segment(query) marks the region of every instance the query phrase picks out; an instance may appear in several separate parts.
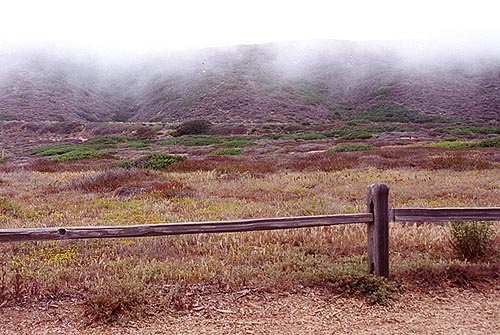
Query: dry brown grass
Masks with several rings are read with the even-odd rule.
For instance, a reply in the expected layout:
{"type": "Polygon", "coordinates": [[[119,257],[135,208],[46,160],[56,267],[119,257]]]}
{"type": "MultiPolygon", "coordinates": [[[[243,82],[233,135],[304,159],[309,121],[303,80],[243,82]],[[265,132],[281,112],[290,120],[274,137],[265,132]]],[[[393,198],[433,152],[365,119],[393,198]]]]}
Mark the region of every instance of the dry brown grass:
{"type": "MultiPolygon", "coordinates": [[[[160,238],[31,243],[0,245],[0,299],[8,303],[74,297],[84,302],[90,316],[110,320],[142,311],[145,306],[157,308],[190,308],[189,290],[195,287],[232,291],[247,287],[269,290],[292,290],[298,285],[321,285],[383,300],[390,296],[390,284],[373,281],[366,276],[366,226],[359,225],[233,234],[172,236],[160,238]]],[[[500,169],[468,170],[399,168],[382,169],[362,165],[361,167],[301,172],[252,173],[244,169],[183,172],[149,172],[125,170],[39,172],[22,170],[0,173],[0,228],[87,225],[116,225],[168,222],[224,220],[247,218],[365,212],[366,186],[374,181],[390,184],[390,202],[393,207],[498,206],[500,183],[500,169]],[[118,199],[114,192],[117,187],[140,184],[149,180],[152,191],[118,199]]],[[[434,278],[452,278],[440,274],[449,264],[467,265],[456,260],[449,242],[449,227],[445,225],[413,225],[391,224],[391,270],[395,278],[406,284],[412,282],[411,270],[417,268],[423,273],[439,273],[434,278]]],[[[247,160],[225,159],[218,163],[246,164],[247,160]]],[[[470,275],[464,282],[475,281],[470,275]]],[[[497,240],[500,228],[496,225],[497,240]]]]}

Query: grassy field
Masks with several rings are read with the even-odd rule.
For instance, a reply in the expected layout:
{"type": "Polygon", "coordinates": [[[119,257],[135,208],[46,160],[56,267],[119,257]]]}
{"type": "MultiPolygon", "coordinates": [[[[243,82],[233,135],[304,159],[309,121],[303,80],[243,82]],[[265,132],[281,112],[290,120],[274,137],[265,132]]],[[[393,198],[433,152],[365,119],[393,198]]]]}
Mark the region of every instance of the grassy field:
{"type": "MultiPolygon", "coordinates": [[[[356,141],[354,149],[328,150],[336,145],[326,139],[315,139],[308,143],[260,138],[205,140],[205,144],[145,143],[133,139],[93,141],[83,146],[42,147],[27,154],[24,165],[0,164],[0,228],[102,225],[123,225],[168,222],[221,220],[365,212],[366,186],[376,181],[390,185],[390,206],[398,207],[500,206],[500,153],[497,147],[461,146],[453,148],[424,144],[401,146],[381,146],[371,140],[360,150],[356,141]],[[242,146],[227,145],[239,153],[211,155],[223,143],[233,143],[241,140],[242,146]],[[57,158],[91,149],[97,156],[70,160],[57,158]],[[180,154],[175,159],[158,153],[180,154]]],[[[371,303],[386,304],[397,297],[397,292],[415,287],[485,283],[498,279],[500,228],[496,222],[491,227],[488,253],[474,262],[460,258],[453,247],[450,224],[391,224],[391,279],[387,281],[367,274],[366,228],[363,224],[298,230],[126,239],[0,244],[0,304],[13,304],[62,299],[75,299],[83,304],[90,319],[110,321],[143,315],[159,309],[171,311],[192,308],[196,295],[206,292],[232,292],[246,288],[267,291],[292,291],[299,286],[320,286],[343,294],[364,296],[371,303]]]]}

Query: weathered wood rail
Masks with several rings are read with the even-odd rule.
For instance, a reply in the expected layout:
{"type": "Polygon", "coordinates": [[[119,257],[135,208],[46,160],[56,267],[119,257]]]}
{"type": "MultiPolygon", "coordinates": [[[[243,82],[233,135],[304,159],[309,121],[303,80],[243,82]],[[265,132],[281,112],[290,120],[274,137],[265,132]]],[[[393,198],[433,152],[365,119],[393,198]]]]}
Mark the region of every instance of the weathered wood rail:
{"type": "Polygon", "coordinates": [[[500,208],[403,208],[405,209],[395,208],[390,211],[391,222],[438,222],[461,221],[500,221],[500,208]]]}
{"type": "Polygon", "coordinates": [[[275,230],[363,223],[367,224],[368,248],[368,271],[382,277],[389,277],[389,222],[438,222],[461,221],[500,221],[500,207],[480,208],[397,208],[389,209],[389,189],[387,185],[377,183],[369,186],[367,193],[367,212],[363,213],[279,218],[265,218],[229,221],[168,223],[148,225],[60,227],[36,228],[0,229],[0,243],[13,242],[82,239],[140,237],[189,234],[243,232],[269,230],[275,230]]]}
{"type": "Polygon", "coordinates": [[[55,228],[46,228],[4,229],[0,230],[0,242],[14,242],[33,241],[76,239],[139,237],[171,235],[213,233],[241,232],[312,227],[359,223],[368,223],[373,221],[373,214],[369,213],[360,214],[349,214],[314,216],[281,218],[270,218],[212,222],[192,222],[122,226],[91,226],[55,228]]]}

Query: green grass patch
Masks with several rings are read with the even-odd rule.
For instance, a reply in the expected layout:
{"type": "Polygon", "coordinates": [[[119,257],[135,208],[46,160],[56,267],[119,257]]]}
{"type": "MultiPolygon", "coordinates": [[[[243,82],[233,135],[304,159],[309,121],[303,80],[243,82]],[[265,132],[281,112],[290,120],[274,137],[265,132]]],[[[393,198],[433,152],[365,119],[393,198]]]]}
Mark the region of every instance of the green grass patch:
{"type": "Polygon", "coordinates": [[[376,149],[376,147],[372,145],[363,143],[343,143],[338,145],[337,145],[327,150],[327,152],[346,152],[363,151],[367,151],[376,149]]]}
{"type": "Polygon", "coordinates": [[[367,139],[377,137],[379,133],[390,132],[397,132],[417,130],[415,128],[411,127],[396,125],[391,125],[377,126],[366,124],[368,125],[359,125],[353,122],[355,124],[348,124],[341,127],[328,130],[324,134],[329,137],[333,137],[345,140],[367,139]]]}
{"type": "Polygon", "coordinates": [[[63,154],[74,151],[81,150],[83,146],[79,145],[51,145],[47,146],[42,146],[35,148],[32,150],[32,154],[38,156],[54,156],[63,154]]]}
{"type": "Polygon", "coordinates": [[[221,144],[225,141],[223,139],[218,137],[205,135],[194,136],[192,135],[183,135],[185,136],[175,137],[170,139],[164,140],[158,142],[159,145],[172,145],[195,146],[207,146],[221,144]]]}
{"type": "Polygon", "coordinates": [[[445,140],[435,143],[431,144],[431,147],[436,148],[452,149],[457,148],[464,148],[473,146],[474,144],[470,142],[462,141],[458,139],[450,139],[446,140],[445,138],[445,140]]]}
{"type": "Polygon", "coordinates": [[[150,147],[150,144],[146,143],[148,142],[140,141],[134,141],[127,143],[127,147],[134,148],[145,148],[150,147]]]}
{"type": "Polygon", "coordinates": [[[258,137],[252,136],[221,136],[199,135],[196,136],[192,135],[184,135],[186,136],[175,137],[170,139],[164,140],[158,142],[159,145],[172,145],[195,146],[203,146],[218,145],[231,148],[244,147],[251,146],[256,144],[253,140],[258,137]]]}
{"type": "Polygon", "coordinates": [[[368,130],[364,127],[345,126],[340,128],[330,130],[325,133],[329,137],[334,137],[346,140],[363,139],[368,139],[376,136],[375,132],[368,130]]]}
{"type": "Polygon", "coordinates": [[[186,159],[184,156],[165,154],[151,154],[146,157],[138,161],[138,166],[143,168],[155,170],[160,170],[166,168],[174,163],[182,161],[186,159]]]}
{"type": "Polygon", "coordinates": [[[457,125],[455,126],[451,126],[439,128],[436,130],[439,132],[452,135],[475,135],[480,134],[487,135],[496,134],[500,134],[500,127],[475,126],[457,125]]]}
{"type": "Polygon", "coordinates": [[[117,144],[122,143],[137,141],[137,139],[133,137],[123,136],[100,136],[102,137],[97,137],[89,140],[84,143],[85,146],[91,147],[95,149],[99,149],[104,148],[113,147],[117,144]]]}
{"type": "Polygon", "coordinates": [[[252,141],[245,139],[236,139],[232,140],[226,141],[222,143],[222,146],[232,148],[238,148],[251,146],[256,145],[256,143],[252,141]]]}
{"type": "Polygon", "coordinates": [[[222,149],[214,151],[209,154],[213,155],[240,155],[244,154],[244,151],[240,149],[233,148],[230,148],[226,149],[222,149]]]}
{"type": "Polygon", "coordinates": [[[63,144],[43,146],[35,148],[30,153],[37,156],[55,156],[65,154],[72,152],[94,151],[98,151],[103,149],[114,148],[119,144],[125,144],[129,147],[136,148],[141,148],[149,146],[145,141],[138,141],[136,137],[116,136],[103,136],[92,139],[80,144],[63,144]]]}
{"type": "Polygon", "coordinates": [[[298,141],[302,141],[319,140],[327,138],[328,136],[323,133],[317,132],[295,132],[297,133],[277,134],[273,134],[267,135],[264,137],[269,138],[275,140],[298,141]]]}
{"type": "Polygon", "coordinates": [[[438,148],[456,148],[479,147],[485,147],[483,148],[492,147],[500,147],[500,136],[493,138],[471,142],[463,141],[459,139],[454,138],[446,139],[442,141],[432,144],[431,147],[438,148]]]}
{"type": "Polygon", "coordinates": [[[500,147],[500,136],[496,137],[479,141],[474,145],[477,147],[500,147]]]}
{"type": "Polygon", "coordinates": [[[60,162],[73,161],[78,160],[93,159],[98,158],[104,155],[103,153],[97,151],[84,149],[81,148],[79,149],[67,152],[53,158],[51,158],[55,161],[60,162]]]}

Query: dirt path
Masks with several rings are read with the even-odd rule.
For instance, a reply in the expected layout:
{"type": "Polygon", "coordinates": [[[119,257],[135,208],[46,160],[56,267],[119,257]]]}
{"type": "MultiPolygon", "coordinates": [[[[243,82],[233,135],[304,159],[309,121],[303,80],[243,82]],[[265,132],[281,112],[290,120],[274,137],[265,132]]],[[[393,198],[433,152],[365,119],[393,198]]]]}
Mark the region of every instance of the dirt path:
{"type": "Polygon", "coordinates": [[[191,311],[178,315],[161,315],[156,318],[121,326],[93,326],[85,325],[81,318],[81,309],[78,305],[69,303],[33,308],[0,308],[0,335],[21,334],[198,334],[375,334],[500,334],[500,284],[495,287],[480,291],[472,289],[447,289],[442,292],[416,293],[407,292],[401,295],[399,299],[387,307],[368,305],[361,299],[339,297],[313,290],[308,290],[295,294],[279,294],[217,295],[206,297],[191,311]]]}

